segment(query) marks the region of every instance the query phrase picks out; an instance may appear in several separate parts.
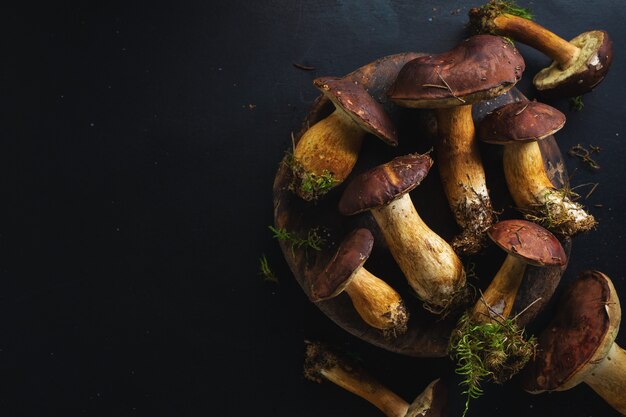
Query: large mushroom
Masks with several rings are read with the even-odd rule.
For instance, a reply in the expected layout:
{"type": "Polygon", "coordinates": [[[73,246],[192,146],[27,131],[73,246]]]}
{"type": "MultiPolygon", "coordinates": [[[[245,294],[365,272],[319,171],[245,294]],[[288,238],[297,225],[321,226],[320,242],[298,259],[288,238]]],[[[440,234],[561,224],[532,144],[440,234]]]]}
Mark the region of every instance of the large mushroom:
{"type": "Polygon", "coordinates": [[[528,45],[542,52],[554,60],[550,66],[539,71],[533,79],[534,86],[546,97],[573,97],[589,92],[603,80],[609,70],[612,60],[612,43],[607,32],[602,30],[594,30],[582,33],[571,40],[567,41],[526,17],[518,15],[524,13],[516,13],[520,9],[513,9],[508,1],[493,0],[479,8],[472,8],[469,12],[470,24],[479,33],[488,33],[504,36],[528,45]]]}
{"type": "Polygon", "coordinates": [[[515,85],[520,78],[525,67],[524,60],[515,47],[500,37],[488,35],[477,35],[469,38],[448,52],[416,58],[405,64],[388,93],[390,100],[399,105],[414,108],[436,108],[439,141],[436,146],[437,161],[445,192],[456,221],[463,232],[453,240],[452,246],[462,254],[476,253],[484,245],[486,229],[495,221],[472,119],[472,103],[499,96],[515,85]]]}
{"type": "Polygon", "coordinates": [[[516,325],[515,318],[509,318],[528,264],[538,267],[563,267],[566,263],[567,257],[562,246],[556,237],[544,228],[529,221],[514,219],[499,222],[489,229],[488,234],[492,241],[507,253],[507,257],[487,288],[470,312],[462,317],[457,328],[453,331],[451,339],[451,353],[458,363],[457,372],[466,376],[463,382],[468,393],[465,411],[467,411],[470,399],[481,394],[480,380],[488,376],[496,383],[502,383],[508,380],[526,365],[535,352],[535,341],[526,339],[525,332],[516,325]]]}
{"type": "Polygon", "coordinates": [[[346,187],[339,201],[339,211],[344,215],[352,215],[370,210],[386,241],[390,251],[411,286],[431,311],[442,313],[455,305],[466,292],[464,268],[460,260],[450,245],[426,225],[418,214],[412,202],[409,192],[419,185],[431,168],[433,161],[428,155],[411,154],[398,157],[387,163],[378,166],[355,177],[346,187]]]}
{"type": "Polygon", "coordinates": [[[569,287],[562,297],[555,316],[539,337],[539,347],[537,356],[522,373],[522,387],[529,392],[535,394],[547,391],[564,391],[584,382],[621,414],[626,415],[626,352],[615,343],[621,319],[621,310],[618,296],[610,278],[601,272],[589,270],[582,273],[569,287]]]}
{"type": "Polygon", "coordinates": [[[384,281],[371,273],[363,267],[372,250],[374,239],[369,229],[360,228],[353,231],[343,240],[333,257],[321,273],[314,277],[311,282],[311,293],[312,301],[318,302],[332,298],[344,292],[350,297],[357,312],[366,323],[375,328],[383,330],[386,334],[394,336],[406,332],[408,317],[408,313],[401,297],[395,290],[384,281]]]}
{"type": "Polygon", "coordinates": [[[398,142],[394,125],[381,104],[371,97],[363,87],[347,78],[322,77],[314,80],[314,85],[335,104],[335,111],[309,128],[300,139],[294,149],[292,164],[296,181],[295,188],[296,193],[305,200],[314,200],[343,182],[350,173],[357,161],[364,136],[368,133],[375,135],[391,146],[396,146],[398,142]]]}
{"type": "Polygon", "coordinates": [[[307,342],[304,369],[305,377],[315,382],[321,383],[325,379],[366,400],[378,408],[388,417],[441,417],[445,415],[447,391],[442,381],[437,379],[429,384],[410,404],[383,385],[363,369],[320,343],[314,342],[307,342]]]}
{"type": "Polygon", "coordinates": [[[565,123],[565,116],[555,108],[535,101],[522,101],[502,106],[486,116],[478,126],[478,137],[488,143],[504,145],[503,160],[504,171],[509,191],[517,207],[526,213],[526,217],[538,222],[549,229],[561,235],[570,236],[587,231],[594,227],[596,222],[593,216],[587,213],[583,206],[571,199],[566,190],[555,189],[546,172],[538,142],[560,130],[565,123]]]}

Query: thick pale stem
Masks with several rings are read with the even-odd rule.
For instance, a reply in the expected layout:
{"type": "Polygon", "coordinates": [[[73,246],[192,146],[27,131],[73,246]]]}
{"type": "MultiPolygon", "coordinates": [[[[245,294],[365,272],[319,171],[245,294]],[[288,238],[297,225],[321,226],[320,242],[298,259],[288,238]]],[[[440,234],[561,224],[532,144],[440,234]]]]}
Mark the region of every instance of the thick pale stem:
{"type": "Polygon", "coordinates": [[[419,296],[423,300],[430,306],[446,308],[465,286],[465,275],[462,263],[450,245],[427,226],[419,216],[408,194],[384,206],[371,210],[379,226],[397,263],[411,286],[419,296]]]}
{"type": "Polygon", "coordinates": [[[614,408],[623,415],[626,415],[626,351],[614,343],[611,348],[608,354],[584,380],[591,388],[614,408]]]}
{"type": "Polygon", "coordinates": [[[321,369],[320,372],[325,378],[348,391],[366,400],[375,406],[384,413],[387,417],[404,417],[410,405],[400,397],[381,384],[363,370],[350,366],[342,366],[338,364],[327,369],[321,369]]]}
{"type": "Polygon", "coordinates": [[[484,239],[484,233],[493,222],[493,213],[486,183],[485,175],[475,134],[475,129],[470,105],[466,105],[437,110],[438,131],[439,141],[437,147],[437,162],[445,193],[456,220],[463,231],[462,235],[457,238],[453,246],[459,247],[461,252],[472,253],[477,251],[481,246],[484,239]]]}
{"type": "Polygon", "coordinates": [[[508,318],[511,312],[513,306],[526,269],[527,264],[518,258],[509,254],[506,258],[501,267],[483,294],[482,299],[478,300],[472,312],[472,317],[474,321],[481,322],[486,322],[493,318],[508,318]]]}
{"type": "Polygon", "coordinates": [[[400,295],[390,286],[384,281],[372,274],[364,268],[359,268],[354,274],[350,282],[345,289],[352,301],[355,308],[363,320],[371,326],[383,330],[392,329],[396,329],[401,333],[406,330],[406,324],[408,317],[404,304],[400,295]]]}
{"type": "Polygon", "coordinates": [[[357,161],[365,131],[342,110],[336,109],[332,114],[312,126],[305,132],[296,146],[294,156],[297,161],[307,173],[322,176],[325,170],[332,174],[334,180],[339,184],[349,175],[357,161]]]}
{"type": "Polygon", "coordinates": [[[533,141],[525,143],[505,145],[503,156],[504,171],[509,191],[517,207],[527,211],[539,212],[541,217],[546,218],[545,226],[552,230],[565,235],[571,235],[589,230],[595,225],[595,219],[579,204],[570,200],[565,192],[555,189],[546,173],[541,152],[538,143],[533,141]]]}
{"type": "Polygon", "coordinates": [[[500,35],[506,36],[530,46],[542,52],[557,62],[563,70],[573,63],[580,52],[579,48],[531,20],[508,14],[502,14],[493,19],[495,32],[500,35]]]}

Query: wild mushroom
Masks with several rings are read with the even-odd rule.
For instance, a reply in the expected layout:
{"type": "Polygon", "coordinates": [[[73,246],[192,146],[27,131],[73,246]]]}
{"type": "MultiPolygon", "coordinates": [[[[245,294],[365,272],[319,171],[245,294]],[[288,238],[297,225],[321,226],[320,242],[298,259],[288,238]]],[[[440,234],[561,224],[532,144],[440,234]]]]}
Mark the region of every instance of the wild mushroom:
{"type": "Polygon", "coordinates": [[[547,391],[564,391],[584,382],[621,414],[626,415],[626,352],[614,342],[618,332],[621,318],[621,310],[618,296],[610,278],[601,272],[588,270],[584,272],[571,284],[562,297],[555,316],[539,337],[539,347],[537,356],[522,373],[522,387],[529,392],[535,394],[547,391]]]}
{"type": "Polygon", "coordinates": [[[470,399],[481,395],[480,383],[482,379],[488,376],[496,383],[502,383],[508,380],[525,366],[535,352],[535,343],[533,339],[527,340],[522,329],[517,326],[515,319],[509,317],[528,264],[541,267],[566,265],[567,257],[563,248],[557,238],[544,228],[532,222],[514,219],[502,221],[489,228],[488,234],[492,241],[507,252],[507,257],[486,290],[481,296],[469,314],[465,314],[452,334],[451,341],[451,353],[458,363],[457,373],[466,376],[462,383],[466,389],[467,397],[464,411],[467,412],[470,399]]]}
{"type": "Polygon", "coordinates": [[[439,141],[436,147],[438,165],[447,198],[456,220],[463,232],[452,241],[452,246],[461,254],[476,253],[484,244],[486,231],[494,220],[493,211],[475,133],[471,110],[473,103],[499,96],[515,85],[520,78],[525,66],[523,58],[510,43],[501,38],[489,35],[477,35],[469,38],[450,51],[436,55],[420,57],[410,61],[402,68],[388,94],[393,102],[402,106],[416,108],[436,108],[439,141]]]}
{"type": "Polygon", "coordinates": [[[516,15],[516,9],[511,8],[510,3],[498,0],[494,0],[479,8],[474,8],[469,11],[470,23],[478,33],[488,33],[504,36],[528,45],[540,51],[555,61],[548,67],[543,69],[536,74],[533,80],[533,84],[544,97],[573,97],[589,92],[602,81],[608,72],[612,61],[612,43],[607,32],[603,30],[594,30],[582,33],[568,42],[525,16],[516,15]]]}
{"type": "Polygon", "coordinates": [[[307,342],[304,369],[305,377],[320,384],[323,380],[328,380],[371,403],[384,413],[388,417],[443,417],[445,413],[447,392],[444,384],[438,379],[430,383],[422,393],[417,396],[413,402],[409,404],[374,378],[359,366],[347,360],[320,343],[307,342]]]}
{"type": "Polygon", "coordinates": [[[372,98],[363,87],[346,78],[321,77],[314,80],[314,85],[336,105],[334,112],[309,128],[303,135],[295,147],[292,164],[296,178],[295,192],[305,200],[314,200],[343,182],[356,164],[364,136],[368,133],[375,135],[391,146],[396,146],[398,142],[394,125],[381,104],[372,98]]]}
{"type": "Polygon", "coordinates": [[[393,256],[411,286],[432,312],[443,312],[460,300],[458,297],[465,294],[465,274],[462,263],[448,243],[434,232],[422,221],[413,204],[409,192],[419,185],[431,168],[433,161],[428,155],[411,154],[398,157],[387,163],[378,166],[357,176],[347,185],[339,202],[339,211],[344,215],[352,215],[369,210],[379,226],[393,256]]]}
{"type": "Polygon", "coordinates": [[[357,312],[366,323],[375,328],[383,330],[387,335],[396,335],[405,333],[407,329],[408,313],[401,297],[391,286],[365,269],[363,265],[370,255],[373,246],[374,238],[368,229],[361,228],[353,231],[343,240],[335,254],[321,273],[312,279],[311,286],[311,296],[313,301],[317,302],[335,297],[345,291],[350,298],[357,312]]]}
{"type": "Polygon", "coordinates": [[[565,116],[558,110],[548,105],[532,101],[522,101],[502,106],[486,116],[478,126],[478,137],[488,143],[505,145],[503,155],[504,170],[509,191],[517,207],[526,213],[526,217],[561,235],[570,236],[590,230],[596,223],[594,217],[586,212],[582,205],[571,200],[566,190],[556,189],[546,173],[538,141],[550,136],[562,128],[565,123],[565,116]]]}

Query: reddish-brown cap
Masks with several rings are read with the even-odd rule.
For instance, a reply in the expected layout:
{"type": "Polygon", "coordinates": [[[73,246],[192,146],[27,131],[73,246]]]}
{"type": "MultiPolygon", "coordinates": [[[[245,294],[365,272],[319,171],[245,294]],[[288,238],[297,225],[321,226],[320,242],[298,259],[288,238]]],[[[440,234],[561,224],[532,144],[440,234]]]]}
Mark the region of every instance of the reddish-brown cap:
{"type": "Polygon", "coordinates": [[[348,284],[355,271],[361,268],[370,255],[373,245],[374,239],[370,231],[364,228],[360,228],[353,231],[343,240],[334,256],[321,273],[311,280],[311,297],[313,301],[319,301],[334,297],[341,293],[348,284]]]}
{"type": "Polygon", "coordinates": [[[409,407],[404,417],[442,417],[446,415],[447,403],[447,390],[445,385],[440,379],[436,379],[428,385],[424,391],[418,395],[409,407]]]}
{"type": "Polygon", "coordinates": [[[543,69],[536,74],[533,80],[534,85],[544,98],[575,97],[591,91],[604,79],[610,68],[612,61],[612,42],[607,32],[602,29],[581,33],[569,42],[581,49],[575,61],[565,69],[561,69],[558,63],[554,62],[548,67],[543,69]]]}
{"type": "Polygon", "coordinates": [[[382,105],[375,100],[362,86],[347,78],[323,77],[314,80],[314,85],[335,104],[336,107],[344,111],[353,120],[368,132],[378,137],[389,145],[395,146],[398,144],[397,135],[394,123],[384,109],[382,105]]]}
{"type": "Polygon", "coordinates": [[[489,99],[501,95],[516,84],[525,68],[525,64],[521,55],[512,44],[500,37],[489,35],[476,35],[467,39],[450,51],[439,54],[420,57],[410,61],[402,68],[388,94],[392,101],[402,106],[418,108],[432,108],[451,107],[489,99]]]}
{"type": "Polygon", "coordinates": [[[604,358],[614,341],[621,317],[618,299],[610,279],[599,271],[584,271],[568,288],[560,300],[555,317],[539,336],[537,356],[526,368],[522,374],[522,386],[525,390],[535,393],[547,391],[568,389],[581,382],[585,374],[604,358]]]}
{"type": "Polygon", "coordinates": [[[494,243],[495,243],[510,254],[519,258],[532,265],[539,266],[564,266],[567,260],[567,256],[559,240],[551,233],[540,225],[529,221],[518,219],[501,221],[491,226],[487,233],[494,243]]]}
{"type": "Polygon", "coordinates": [[[419,154],[415,153],[395,158],[389,162],[376,167],[355,177],[345,189],[339,202],[339,212],[344,215],[351,215],[387,204],[418,186],[428,173],[432,165],[433,161],[428,154],[419,154]]]}
{"type": "Polygon", "coordinates": [[[496,144],[519,143],[540,140],[555,133],[563,127],[566,119],[564,114],[558,110],[546,104],[533,101],[522,101],[508,104],[496,109],[482,120],[478,126],[478,135],[481,140],[490,143],[496,144]]]}

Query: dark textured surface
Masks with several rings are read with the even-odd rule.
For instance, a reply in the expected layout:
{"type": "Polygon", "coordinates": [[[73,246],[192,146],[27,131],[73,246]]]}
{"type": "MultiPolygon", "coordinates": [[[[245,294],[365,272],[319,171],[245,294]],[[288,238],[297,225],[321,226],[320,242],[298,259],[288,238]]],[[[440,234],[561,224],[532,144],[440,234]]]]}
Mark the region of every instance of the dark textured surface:
{"type": "MultiPolygon", "coordinates": [[[[202,416],[381,416],[377,409],[332,385],[311,383],[302,376],[305,338],[325,340],[361,358],[368,371],[409,401],[434,378],[445,376],[450,390],[450,415],[459,415],[463,404],[449,359],[411,359],[363,342],[339,328],[314,305],[293,278],[266,226],[273,221],[272,184],[278,164],[318,93],[311,83],[315,77],[345,74],[384,55],[412,50],[439,53],[453,48],[465,34],[466,12],[477,3],[462,1],[235,1],[227,2],[101,2],[14,3],[2,6],[3,60],[0,81],[3,123],[1,147],[4,220],[1,225],[0,412],[9,416],[202,416]],[[258,277],[258,257],[264,252],[281,281],[277,286],[258,277]],[[293,66],[293,62],[315,67],[311,72],[293,66]]],[[[603,168],[593,172],[577,158],[564,156],[572,185],[600,183],[586,200],[591,185],[576,189],[600,223],[596,231],[574,239],[565,283],[585,268],[599,269],[611,276],[620,295],[626,292],[622,238],[626,235],[623,147],[626,85],[623,81],[626,11],[621,0],[595,2],[555,0],[521,4],[532,7],[538,21],[566,39],[591,28],[607,29],[614,41],[613,66],[607,77],[586,99],[583,112],[570,111],[567,101],[549,101],[567,115],[567,124],[555,137],[564,152],[577,143],[600,146],[603,151],[592,156],[603,168]]],[[[533,396],[524,392],[515,378],[504,386],[485,384],[485,396],[473,402],[470,415],[606,417],[617,414],[584,384],[567,392],[533,396]]],[[[518,86],[532,99],[531,77],[550,60],[519,43],[527,67],[518,86]]],[[[437,195],[415,203],[427,223],[445,212],[445,202],[437,195]]],[[[406,151],[426,152],[429,148],[425,132],[415,132],[398,145],[406,151]]],[[[484,285],[505,256],[495,247],[485,254],[494,258],[477,283],[484,285]]],[[[363,150],[384,158],[396,152],[379,141],[365,141],[363,150]]],[[[548,310],[532,327],[541,328],[549,317],[548,310]]],[[[419,187],[434,186],[434,176],[419,187]]],[[[442,230],[448,238],[455,230],[442,230]]]]}

